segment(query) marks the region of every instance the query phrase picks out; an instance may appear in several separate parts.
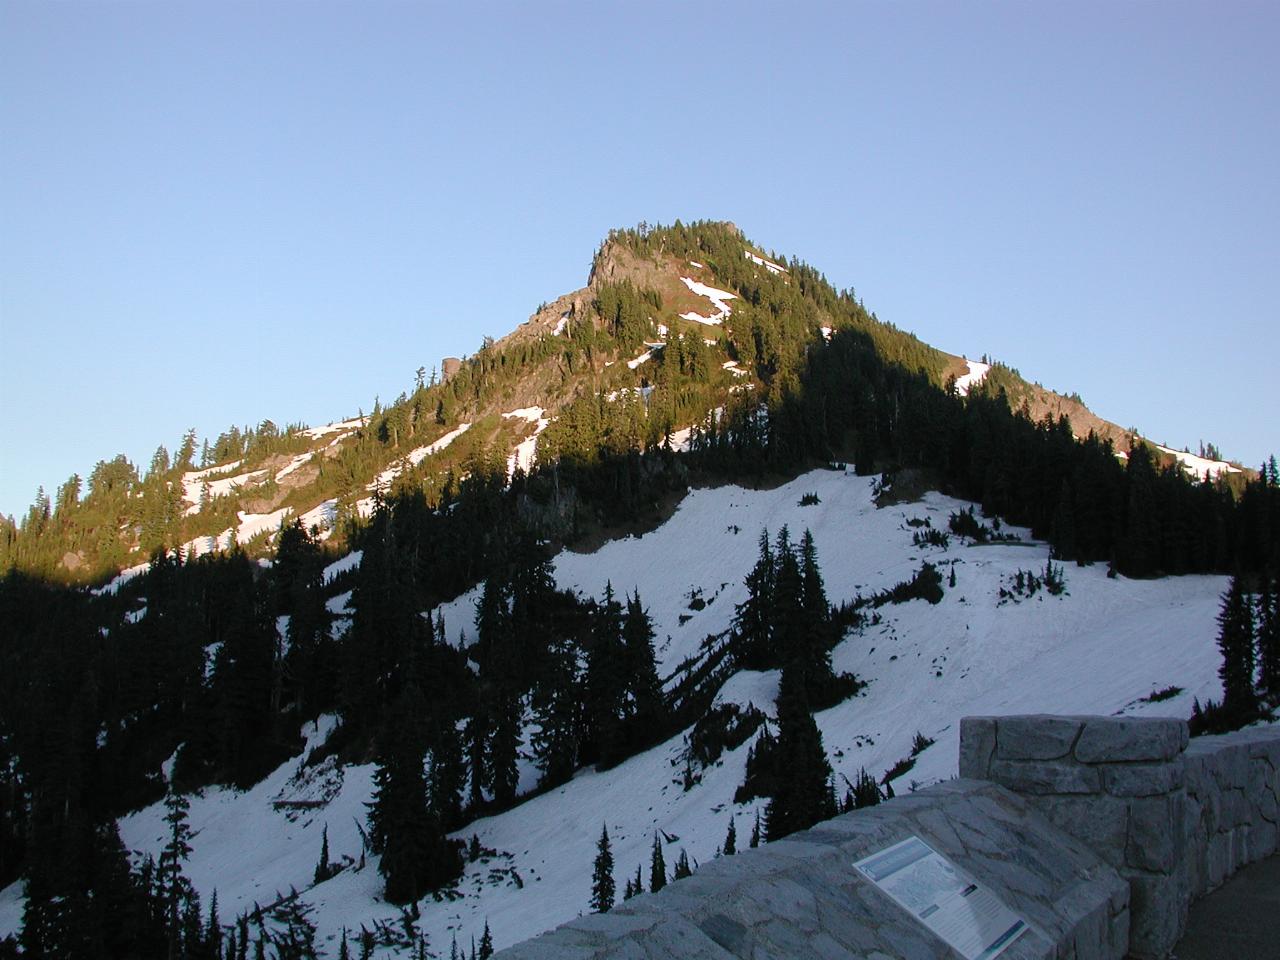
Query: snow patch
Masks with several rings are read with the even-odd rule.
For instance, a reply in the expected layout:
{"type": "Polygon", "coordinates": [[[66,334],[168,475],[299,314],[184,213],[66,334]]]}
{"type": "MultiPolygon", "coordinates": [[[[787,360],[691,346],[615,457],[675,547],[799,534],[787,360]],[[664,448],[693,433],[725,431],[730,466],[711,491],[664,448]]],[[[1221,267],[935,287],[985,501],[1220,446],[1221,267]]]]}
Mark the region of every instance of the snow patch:
{"type": "Polygon", "coordinates": [[[319,439],[331,433],[355,430],[364,424],[366,418],[356,418],[344,421],[332,423],[320,427],[303,430],[302,434],[313,439],[319,439]]]}
{"type": "Polygon", "coordinates": [[[967,360],[968,372],[955,381],[956,390],[959,395],[966,396],[972,387],[979,385],[984,381],[990,369],[990,364],[967,360]]]}
{"type": "Polygon", "coordinates": [[[717,309],[713,315],[706,317],[692,311],[679,315],[684,319],[710,325],[720,325],[731,313],[731,309],[728,304],[728,300],[737,299],[736,295],[707,285],[688,277],[681,277],[682,282],[696,295],[707,297],[717,309]]]}
{"type": "Polygon", "coordinates": [[[363,554],[362,550],[356,550],[349,553],[338,560],[326,566],[323,572],[323,579],[326,584],[330,583],[340,574],[360,566],[363,554]]]}
{"type": "Polygon", "coordinates": [[[758,265],[763,266],[771,273],[778,275],[787,273],[786,270],[777,264],[762,258],[748,250],[744,252],[744,257],[750,260],[758,265]]]}
{"type": "Polygon", "coordinates": [[[313,455],[311,451],[294,457],[288,464],[276,473],[275,478],[278,481],[296,470],[311,459],[313,455]]]}
{"type": "Polygon", "coordinates": [[[470,428],[471,423],[461,423],[458,427],[444,435],[432,443],[409,452],[401,461],[379,474],[365,489],[372,491],[384,489],[409,466],[416,466],[427,457],[441,452],[470,428]]]}
{"type": "Polygon", "coordinates": [[[1240,468],[1234,466],[1224,461],[1214,460],[1194,455],[1184,451],[1179,451],[1156,444],[1158,449],[1167,454],[1174,456],[1187,472],[1199,479],[1203,479],[1206,475],[1215,480],[1224,474],[1241,472],[1240,468]]]}

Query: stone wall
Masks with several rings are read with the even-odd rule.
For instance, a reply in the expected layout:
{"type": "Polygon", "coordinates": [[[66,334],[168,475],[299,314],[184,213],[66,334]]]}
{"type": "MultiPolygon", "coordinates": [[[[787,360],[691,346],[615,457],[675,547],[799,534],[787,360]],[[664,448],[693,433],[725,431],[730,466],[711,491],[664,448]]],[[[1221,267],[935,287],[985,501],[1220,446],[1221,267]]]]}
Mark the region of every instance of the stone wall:
{"type": "Polygon", "coordinates": [[[1009,960],[1110,960],[1166,957],[1182,933],[1189,901],[1216,887],[1242,865],[1276,853],[1280,816],[1280,725],[1190,741],[1180,720],[1103,717],[1009,716],[964,718],[961,723],[960,778],[822,823],[808,832],[703,865],[694,876],[626,902],[607,914],[586,916],[501,953],[503,960],[586,960],[590,958],[684,958],[713,960],[856,956],[878,960],[954,960],[956,953],[855,870],[852,863],[915,834],[992,892],[1032,928],[1000,956],[1009,960]]]}
{"type": "Polygon", "coordinates": [[[1130,955],[1139,958],[1166,958],[1184,930],[1189,902],[1220,884],[1244,864],[1276,852],[1280,728],[1264,728],[1218,737],[1205,737],[1189,743],[1186,724],[1178,719],[1106,717],[1011,716],[965,718],[961,723],[960,776],[992,780],[1025,797],[1045,817],[1092,848],[1131,884],[1130,955]]]}
{"type": "Polygon", "coordinates": [[[586,960],[592,958],[679,958],[705,960],[862,957],[872,960],[955,960],[956,954],[912,915],[854,870],[853,862],[915,835],[947,857],[1032,927],[1001,955],[1002,960],[1118,960],[1126,953],[1129,886],[1091,850],[1044,820],[1026,800],[994,784],[957,779],[832,819],[802,833],[702,865],[692,877],[670,884],[659,893],[630,899],[608,913],[583,916],[551,932],[501,952],[501,960],[586,960]]]}
{"type": "Polygon", "coordinates": [[[1243,865],[1274,854],[1277,850],[1277,811],[1280,798],[1280,728],[1270,727],[1194,739],[1184,754],[1185,785],[1187,798],[1183,841],[1186,852],[1184,863],[1188,894],[1194,899],[1216,888],[1243,865]]]}

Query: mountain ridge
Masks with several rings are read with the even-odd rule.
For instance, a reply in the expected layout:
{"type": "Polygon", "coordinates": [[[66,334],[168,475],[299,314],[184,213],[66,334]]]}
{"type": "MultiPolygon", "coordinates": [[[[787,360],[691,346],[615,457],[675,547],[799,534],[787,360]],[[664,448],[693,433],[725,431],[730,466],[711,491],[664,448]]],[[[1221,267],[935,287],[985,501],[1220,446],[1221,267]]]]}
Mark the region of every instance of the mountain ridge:
{"type": "MultiPolygon", "coordinates": [[[[543,425],[521,427],[511,411],[540,409],[528,424],[554,420],[565,406],[586,392],[646,389],[647,358],[668,338],[695,327],[706,339],[715,361],[743,382],[721,385],[678,415],[685,429],[734,391],[762,386],[760,371],[739,366],[745,342],[731,314],[727,323],[691,323],[680,316],[700,316],[709,301],[688,285],[689,279],[705,287],[741,285],[763,278],[814,289],[829,285],[817,271],[751,243],[732,223],[704,223],[686,228],[678,222],[672,227],[612,231],[594,255],[586,285],[546,303],[499,340],[487,339],[448,381],[467,380],[492,357],[500,368],[518,354],[519,373],[496,386],[477,385],[450,409],[412,410],[414,428],[434,414],[440,439],[462,423],[481,425],[482,442],[507,447],[507,456],[523,444],[526,472],[543,425]],[[651,305],[648,351],[634,335],[588,346],[585,363],[547,344],[572,339],[574,328],[586,324],[596,333],[609,327],[599,310],[601,291],[624,287],[656,293],[662,308],[651,305]],[[718,245],[704,263],[679,255],[693,249],[687,235],[692,231],[712,236],[718,245]],[[651,242],[666,230],[673,241],[651,242]]],[[[182,464],[153,461],[148,474],[129,478],[127,461],[99,462],[94,473],[113,468],[129,487],[126,496],[145,503],[116,505],[118,533],[113,539],[101,522],[89,531],[76,531],[80,483],[75,476],[58,491],[57,504],[37,500],[20,524],[0,517],[0,566],[12,565],[76,581],[102,582],[114,571],[146,560],[157,545],[182,546],[194,554],[227,545],[231,528],[246,543],[262,531],[260,518],[284,509],[324,528],[337,528],[346,516],[368,514],[369,486],[398,460],[422,448],[404,449],[398,434],[385,450],[344,466],[341,481],[317,482],[345,447],[358,443],[363,424],[347,421],[336,437],[297,426],[282,431],[266,420],[270,436],[244,472],[228,475],[228,464],[194,463],[194,437],[184,438],[182,464]],[[169,490],[182,481],[183,499],[157,508],[176,515],[161,520],[159,534],[147,533],[147,502],[167,498],[145,480],[159,469],[169,490]],[[234,502],[203,506],[193,495],[191,477],[204,472],[214,481],[214,493],[234,502]],[[40,546],[41,538],[58,538],[57,548],[40,546]]],[[[1131,432],[1092,413],[1078,397],[1060,394],[1023,379],[1014,369],[998,364],[980,364],[933,348],[868,314],[863,324],[885,352],[926,372],[939,386],[968,381],[976,369],[1007,394],[1009,404],[1034,421],[1067,417],[1076,436],[1097,435],[1125,455],[1138,438],[1131,432]]],[[[837,321],[821,303],[809,303],[806,324],[827,338],[837,321]]],[[[422,368],[413,394],[402,393],[393,408],[423,400],[431,406],[438,383],[426,384],[422,368]]],[[[1252,471],[1216,459],[1185,457],[1196,469],[1253,476],[1252,471]]],[[[443,458],[434,471],[439,476],[464,469],[462,461],[443,458]]],[[[1157,464],[1173,463],[1181,454],[1150,445],[1157,464]]],[[[377,403],[369,421],[381,412],[377,403]]]]}

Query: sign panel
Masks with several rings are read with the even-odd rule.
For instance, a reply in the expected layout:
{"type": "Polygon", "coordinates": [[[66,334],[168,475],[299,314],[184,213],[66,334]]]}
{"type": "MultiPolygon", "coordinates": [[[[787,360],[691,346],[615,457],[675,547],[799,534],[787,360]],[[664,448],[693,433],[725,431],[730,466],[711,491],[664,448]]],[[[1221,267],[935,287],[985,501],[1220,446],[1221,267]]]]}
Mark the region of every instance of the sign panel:
{"type": "Polygon", "coordinates": [[[854,866],[857,870],[968,960],[991,960],[1015,942],[1028,928],[1026,922],[1011,911],[988,890],[967,877],[952,863],[918,837],[912,837],[856,862],[854,866]]]}

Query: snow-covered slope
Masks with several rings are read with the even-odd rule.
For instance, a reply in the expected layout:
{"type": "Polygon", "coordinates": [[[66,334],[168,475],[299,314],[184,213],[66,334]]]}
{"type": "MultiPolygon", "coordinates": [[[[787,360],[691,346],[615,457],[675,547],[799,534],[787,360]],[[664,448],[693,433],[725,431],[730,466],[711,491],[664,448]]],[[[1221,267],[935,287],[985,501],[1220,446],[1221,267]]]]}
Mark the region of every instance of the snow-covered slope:
{"type": "MultiPolygon", "coordinates": [[[[913,546],[914,518],[946,531],[948,514],[966,505],[934,493],[917,503],[875,508],[870,478],[820,469],[770,491],[729,486],[692,491],[669,522],[643,537],[611,542],[592,554],[560,553],[555,566],[558,583],[598,597],[609,582],[618,594],[638,590],[655,623],[661,674],[666,676],[709,635],[727,630],[756,556],[760,529],[812,530],[829,597],[834,602],[875,592],[910,578],[926,558],[957,580],[937,606],[921,601],[880,607],[881,622],[849,635],[836,649],[833,664],[870,682],[863,693],[816,716],[834,769],[852,780],[863,767],[877,777],[909,753],[916,731],[937,740],[895,784],[897,792],[956,774],[959,717],[970,714],[1029,712],[1189,715],[1192,697],[1219,697],[1214,619],[1225,578],[1193,577],[1152,581],[1108,580],[1104,567],[1065,566],[1067,595],[1001,601],[1018,570],[1042,571],[1048,548],[1035,542],[970,545],[953,536],[947,548],[913,546]],[[1183,693],[1154,705],[1141,698],[1171,685],[1183,693]],[[818,495],[817,505],[799,506],[808,492],[818,495]],[[690,608],[696,590],[706,607],[690,608]]],[[[567,785],[460,831],[500,853],[468,867],[455,900],[424,901],[420,924],[437,952],[447,956],[452,935],[465,942],[488,922],[499,947],[530,937],[587,910],[594,846],[603,822],[610,829],[619,888],[648,857],[655,829],[665,833],[668,865],[686,848],[692,860],[707,861],[723,841],[730,817],[736,815],[739,843],[747,842],[755,807],[731,802],[744,773],[746,745],[728,753],[689,791],[682,790],[682,735],[605,773],[584,770],[567,785]]],[[[338,934],[400,915],[381,900],[375,857],[309,890],[325,824],[334,861],[359,863],[371,767],[302,767],[299,757],[247,793],[213,788],[192,801],[193,853],[188,872],[205,897],[216,888],[224,918],[296,887],[315,910],[323,953],[335,957],[338,934]]],[[[719,696],[772,712],[777,674],[742,672],[729,680],[719,696]]],[[[122,836],[130,849],[156,853],[164,842],[159,804],[122,819],[122,836]]],[[[472,634],[476,590],[442,607],[449,638],[472,634]]],[[[0,935],[18,927],[21,897],[14,887],[0,894],[0,935]]],[[[327,721],[304,732],[317,744],[327,731],[327,721]]],[[[521,787],[532,784],[533,768],[525,762],[521,787]]]]}

